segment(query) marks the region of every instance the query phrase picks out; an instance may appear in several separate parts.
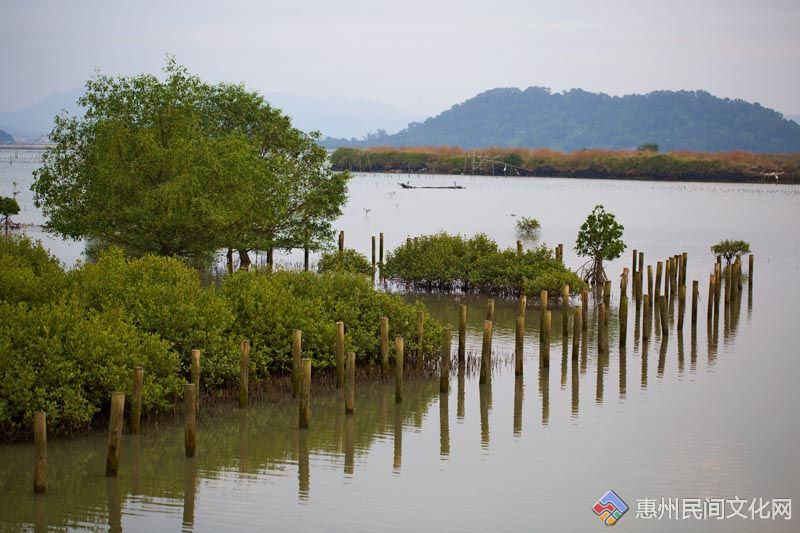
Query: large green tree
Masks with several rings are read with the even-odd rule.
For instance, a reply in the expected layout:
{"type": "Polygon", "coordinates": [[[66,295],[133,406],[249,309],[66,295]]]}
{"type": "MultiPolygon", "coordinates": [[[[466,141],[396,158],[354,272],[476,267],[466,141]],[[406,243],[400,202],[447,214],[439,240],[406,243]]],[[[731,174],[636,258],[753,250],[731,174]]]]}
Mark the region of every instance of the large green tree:
{"type": "Polygon", "coordinates": [[[169,58],[164,69],[164,81],[149,75],[114,78],[100,75],[88,81],[79,103],[86,109],[83,118],[59,116],[50,137],[56,145],[45,153],[42,167],[36,171],[34,184],[35,200],[48,218],[47,229],[64,236],[90,239],[121,246],[131,254],[156,253],[168,256],[203,257],[223,248],[239,250],[244,265],[249,264],[248,251],[303,246],[317,248],[332,238],[331,221],[338,215],[345,200],[347,175],[331,172],[324,149],[316,144],[316,134],[308,135],[292,127],[290,120],[260,95],[233,84],[208,85],[169,58]]]}

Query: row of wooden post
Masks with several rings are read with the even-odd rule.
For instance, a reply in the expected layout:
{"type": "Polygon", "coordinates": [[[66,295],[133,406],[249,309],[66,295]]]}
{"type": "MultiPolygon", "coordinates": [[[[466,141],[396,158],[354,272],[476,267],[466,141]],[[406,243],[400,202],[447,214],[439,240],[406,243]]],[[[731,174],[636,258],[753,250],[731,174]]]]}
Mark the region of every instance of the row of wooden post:
{"type": "MultiPolygon", "coordinates": [[[[677,292],[679,300],[678,329],[682,328],[684,314],[687,254],[677,255],[664,262],[657,262],[654,285],[652,265],[648,265],[648,293],[644,294],[644,254],[633,250],[633,292],[638,316],[640,304],[643,310],[642,340],[650,338],[653,304],[661,315],[662,334],[668,334],[666,307],[667,295],[677,292]],[[662,276],[664,280],[665,295],[660,295],[662,276]]],[[[718,260],[709,279],[707,318],[709,322],[718,315],[720,302],[724,298],[725,306],[738,299],[742,285],[742,264],[740,256],[733,263],[723,268],[718,260]],[[725,292],[721,293],[723,278],[725,282],[725,292]]],[[[310,416],[311,358],[302,358],[302,332],[294,329],[292,339],[293,393],[299,400],[299,428],[308,428],[310,416]]],[[[196,452],[200,373],[200,350],[192,350],[191,355],[191,383],[184,384],[185,436],[185,455],[193,458],[196,452]]],[[[355,408],[355,352],[345,353],[344,324],[338,321],[335,326],[335,345],[337,386],[345,388],[345,413],[353,413],[355,408]]],[[[111,395],[111,401],[107,445],[106,476],[117,476],[120,460],[125,394],[115,390],[111,395]]],[[[36,412],[32,420],[35,446],[34,491],[43,494],[46,490],[47,468],[47,433],[45,412],[36,412]]],[[[483,331],[479,384],[488,383],[491,375],[492,336],[495,307],[495,299],[488,299],[483,331]]],[[[586,330],[588,321],[588,289],[581,291],[581,306],[570,313],[569,287],[564,287],[561,297],[563,333],[568,335],[568,321],[571,313],[574,332],[586,330]]],[[[541,311],[540,336],[540,366],[549,368],[549,353],[552,315],[548,307],[548,292],[543,290],[540,296],[541,311]]],[[[130,433],[137,434],[141,427],[142,395],[144,371],[140,366],[133,369],[132,401],[130,412],[130,433]]],[[[528,300],[524,294],[519,299],[515,337],[515,375],[523,374],[525,313],[528,300]]],[[[608,350],[608,320],[610,296],[610,282],[603,286],[603,299],[598,307],[598,352],[605,355],[608,350]]],[[[449,393],[451,345],[451,327],[447,325],[442,336],[440,374],[440,393],[449,393]]],[[[240,372],[239,407],[248,406],[248,386],[250,342],[244,339],[240,346],[240,372]]],[[[619,335],[621,346],[626,343],[628,300],[627,291],[629,270],[625,268],[620,282],[619,335]]],[[[395,397],[397,403],[403,402],[404,338],[399,336],[395,340],[395,397]]],[[[387,317],[380,317],[380,365],[385,376],[389,374],[389,325],[387,317]]],[[[463,303],[460,307],[457,357],[460,365],[465,362],[467,307],[463,303]]],[[[692,283],[691,326],[696,327],[698,314],[699,282],[695,279],[692,283]]],[[[424,330],[424,313],[419,313],[416,332],[421,346],[424,330]]],[[[752,289],[753,280],[754,256],[749,254],[748,286],[752,289]]],[[[577,333],[573,333],[572,359],[578,358],[579,342],[577,333]]],[[[343,246],[343,233],[339,239],[343,246]]]]}

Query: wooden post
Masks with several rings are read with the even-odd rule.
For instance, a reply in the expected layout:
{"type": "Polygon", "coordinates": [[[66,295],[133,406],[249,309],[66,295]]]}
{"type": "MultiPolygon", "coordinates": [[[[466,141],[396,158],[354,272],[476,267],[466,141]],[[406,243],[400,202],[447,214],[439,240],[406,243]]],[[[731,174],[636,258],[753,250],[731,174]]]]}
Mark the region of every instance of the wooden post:
{"type": "Polygon", "coordinates": [[[384,234],[381,232],[379,235],[379,263],[382,267],[384,263],[384,234]]]}
{"type": "Polygon", "coordinates": [[[194,457],[196,452],[197,413],[196,408],[196,389],[194,384],[184,384],[184,391],[185,427],[185,455],[188,459],[194,457]]]}
{"type": "Polygon", "coordinates": [[[607,309],[610,307],[610,299],[611,295],[612,285],[610,280],[606,280],[604,284],[603,293],[603,303],[605,303],[607,309]]]}
{"type": "Polygon", "coordinates": [[[648,265],[647,270],[648,293],[650,305],[654,304],[654,289],[653,272],[652,265],[648,265]]]}
{"type": "Polygon", "coordinates": [[[707,308],[707,321],[710,323],[713,317],[713,313],[715,293],[715,275],[710,273],[709,278],[709,286],[707,308]]]}
{"type": "Polygon", "coordinates": [[[663,267],[663,262],[659,261],[657,264],[655,283],[655,300],[651,303],[657,304],[661,294],[661,283],[663,270],[664,266],[663,267]]]}
{"type": "Polygon", "coordinates": [[[467,305],[461,303],[460,307],[459,328],[458,361],[460,366],[465,360],[466,326],[467,320],[467,305]]]}
{"type": "Polygon", "coordinates": [[[541,308],[540,313],[540,333],[544,328],[544,316],[546,311],[548,307],[548,293],[545,289],[540,294],[540,304],[541,308]]]}
{"type": "Polygon", "coordinates": [[[299,393],[300,383],[300,364],[302,356],[302,332],[298,329],[293,330],[292,345],[292,368],[293,396],[297,397],[299,393]]]}
{"type": "Polygon", "coordinates": [[[116,476],[118,472],[122,442],[122,434],[123,418],[125,397],[123,392],[115,391],[111,395],[111,400],[108,435],[108,448],[106,466],[106,476],[116,476]]]}
{"type": "Polygon", "coordinates": [[[638,252],[635,248],[632,252],[632,275],[635,275],[637,271],[637,266],[638,252]]]}
{"type": "Polygon", "coordinates": [[[249,340],[242,340],[240,347],[240,376],[239,399],[239,407],[243,408],[248,405],[249,397],[249,364],[250,344],[249,340]]]}
{"type": "Polygon", "coordinates": [[[389,376],[389,322],[388,317],[380,317],[380,346],[381,368],[384,376],[389,376]]]}
{"type": "Polygon", "coordinates": [[[344,248],[344,232],[342,229],[339,234],[338,247],[340,253],[343,252],[344,248]]]}
{"type": "Polygon", "coordinates": [[[355,352],[348,352],[346,355],[345,390],[345,413],[354,413],[355,380],[355,352]]]}
{"type": "Polygon", "coordinates": [[[309,271],[310,261],[309,255],[310,251],[307,245],[304,248],[304,271],[309,271]]]}
{"type": "Polygon", "coordinates": [[[581,301],[582,305],[581,312],[582,316],[581,325],[583,330],[586,330],[588,326],[588,288],[584,287],[581,292],[581,301]]]}
{"type": "Polygon", "coordinates": [[[753,278],[754,258],[754,254],[749,254],[748,275],[748,283],[749,287],[752,287],[753,283],[753,278]]]}
{"type": "Polygon", "coordinates": [[[196,410],[199,414],[200,383],[201,367],[201,354],[200,350],[194,349],[191,353],[191,381],[195,386],[195,391],[197,402],[196,410]]]}
{"type": "Polygon", "coordinates": [[[667,337],[669,330],[669,324],[667,310],[667,305],[666,298],[660,298],[661,325],[662,333],[662,337],[667,337]]]}
{"type": "Polygon", "coordinates": [[[569,285],[564,285],[562,289],[562,336],[565,340],[567,338],[569,330],[569,299],[570,289],[569,285]]]}
{"type": "Polygon", "coordinates": [[[523,244],[521,240],[517,240],[516,244],[517,246],[517,253],[520,255],[524,254],[523,253],[523,244]]]}
{"type": "Polygon", "coordinates": [[[628,300],[627,296],[623,296],[620,300],[619,309],[619,343],[621,347],[626,347],[627,329],[627,320],[628,304],[628,300]]]}
{"type": "Polygon", "coordinates": [[[486,320],[493,321],[494,317],[495,303],[495,299],[491,298],[487,300],[486,320]]]}
{"type": "Polygon", "coordinates": [[[683,252],[681,259],[681,284],[684,285],[686,284],[686,275],[688,260],[688,252],[683,252]]]}
{"type": "Polygon", "coordinates": [[[525,315],[518,315],[516,319],[515,342],[515,375],[519,376],[523,375],[524,338],[525,319],[525,315]]]}
{"type": "Polygon", "coordinates": [[[696,326],[697,322],[698,309],[699,289],[699,283],[697,280],[693,280],[692,285],[692,305],[691,320],[691,324],[693,328],[696,326]]]}
{"type": "Polygon", "coordinates": [[[302,358],[300,365],[300,379],[299,402],[299,428],[304,429],[309,427],[310,407],[311,377],[311,358],[302,358]]]}
{"type": "Polygon", "coordinates": [[[33,418],[33,428],[35,447],[34,486],[34,492],[37,494],[42,494],[46,492],[47,469],[47,441],[46,418],[45,412],[35,412],[33,418]]]}
{"type": "Polygon", "coordinates": [[[374,271],[376,264],[376,240],[375,235],[371,236],[371,263],[373,270],[374,271]]]}
{"type": "Polygon", "coordinates": [[[580,345],[580,340],[582,328],[582,314],[580,309],[576,307],[573,313],[573,327],[572,350],[572,357],[573,361],[577,361],[580,345]]]}
{"type": "Polygon", "coordinates": [[[140,431],[141,418],[142,402],[143,376],[143,368],[138,366],[133,369],[132,401],[130,415],[130,425],[129,430],[131,434],[138,434],[140,431]]]}
{"type": "Polygon", "coordinates": [[[442,340],[442,348],[440,370],[440,393],[449,393],[449,377],[450,371],[451,349],[452,328],[450,324],[447,324],[444,330],[442,340]]]}
{"type": "Polygon", "coordinates": [[[489,320],[484,321],[482,350],[480,366],[480,371],[479,384],[483,384],[488,382],[490,377],[491,371],[490,367],[491,363],[492,337],[492,330],[493,322],[489,320]]]}
{"type": "Polygon", "coordinates": [[[621,294],[620,297],[627,297],[628,275],[629,271],[628,271],[627,267],[623,269],[623,273],[620,279],[620,290],[621,294]]]}
{"type": "Polygon", "coordinates": [[[396,403],[401,403],[403,400],[403,375],[404,371],[403,367],[404,363],[404,344],[403,337],[395,337],[395,397],[396,403]]]}
{"type": "Polygon", "coordinates": [[[678,324],[677,326],[678,330],[682,330],[684,321],[685,310],[686,290],[686,286],[679,284],[678,289],[679,298],[678,307],[678,324]]]}
{"type": "Polygon", "coordinates": [[[335,358],[336,368],[337,388],[342,388],[344,384],[345,346],[345,340],[344,323],[340,321],[335,323],[335,358]]]}
{"type": "Polygon", "coordinates": [[[540,363],[540,367],[545,368],[549,368],[551,332],[551,311],[547,310],[543,312],[543,327],[541,331],[540,363]]]}
{"type": "Polygon", "coordinates": [[[523,316],[523,318],[526,314],[527,302],[527,298],[525,293],[521,293],[519,297],[518,306],[518,316],[523,316]]]}

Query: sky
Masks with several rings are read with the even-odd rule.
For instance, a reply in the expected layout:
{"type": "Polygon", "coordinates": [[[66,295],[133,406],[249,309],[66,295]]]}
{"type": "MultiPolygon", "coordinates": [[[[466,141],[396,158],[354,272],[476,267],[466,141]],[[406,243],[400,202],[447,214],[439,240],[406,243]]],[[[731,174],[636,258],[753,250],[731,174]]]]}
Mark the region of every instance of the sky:
{"type": "Polygon", "coordinates": [[[207,81],[242,82],[251,89],[305,96],[357,97],[389,103],[403,110],[423,115],[435,114],[490,88],[544,86],[557,91],[575,88],[618,95],[665,89],[703,89],[719,96],[758,102],[788,115],[800,114],[800,0],[565,0],[399,1],[321,0],[129,1],[105,0],[0,0],[0,112],[22,108],[50,94],[80,87],[97,71],[112,75],[159,73],[167,53],[207,81]]]}

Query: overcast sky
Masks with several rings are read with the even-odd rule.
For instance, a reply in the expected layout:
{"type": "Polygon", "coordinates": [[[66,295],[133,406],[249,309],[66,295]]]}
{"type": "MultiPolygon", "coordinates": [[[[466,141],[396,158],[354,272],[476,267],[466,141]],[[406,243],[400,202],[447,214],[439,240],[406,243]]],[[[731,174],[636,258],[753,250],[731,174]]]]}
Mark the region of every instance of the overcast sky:
{"type": "Polygon", "coordinates": [[[496,87],[540,85],[562,90],[576,87],[617,95],[663,89],[704,89],[720,96],[756,101],[787,114],[800,114],[800,0],[519,0],[404,0],[400,1],[320,0],[121,1],[111,0],[1,0],[0,5],[0,111],[21,108],[49,94],[78,87],[98,69],[107,74],[158,73],[168,52],[205,80],[241,82],[256,90],[300,95],[361,97],[386,102],[415,113],[434,114],[485,90],[496,87]]]}

